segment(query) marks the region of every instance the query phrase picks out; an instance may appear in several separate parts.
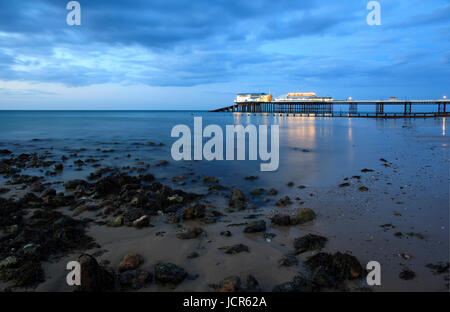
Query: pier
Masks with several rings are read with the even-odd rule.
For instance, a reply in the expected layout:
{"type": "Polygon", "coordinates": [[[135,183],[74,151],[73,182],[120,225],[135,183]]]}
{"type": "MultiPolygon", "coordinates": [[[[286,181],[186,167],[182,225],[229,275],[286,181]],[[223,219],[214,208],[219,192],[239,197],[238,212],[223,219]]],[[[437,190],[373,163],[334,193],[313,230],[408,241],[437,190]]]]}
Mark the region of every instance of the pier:
{"type": "Polygon", "coordinates": [[[446,112],[446,105],[450,103],[449,99],[441,99],[439,100],[342,100],[320,101],[283,101],[261,102],[238,102],[233,105],[213,110],[211,112],[236,112],[259,113],[270,113],[291,114],[300,116],[315,117],[359,117],[390,118],[412,118],[435,117],[450,117],[450,112],[446,112]],[[430,107],[430,112],[415,112],[413,108],[420,105],[430,107]],[[358,112],[358,108],[362,106],[375,108],[375,111],[371,113],[363,112],[358,112]],[[394,106],[398,106],[401,111],[395,112],[385,112],[385,107],[394,106]],[[334,111],[336,105],[343,105],[348,106],[348,111],[334,111]]]}

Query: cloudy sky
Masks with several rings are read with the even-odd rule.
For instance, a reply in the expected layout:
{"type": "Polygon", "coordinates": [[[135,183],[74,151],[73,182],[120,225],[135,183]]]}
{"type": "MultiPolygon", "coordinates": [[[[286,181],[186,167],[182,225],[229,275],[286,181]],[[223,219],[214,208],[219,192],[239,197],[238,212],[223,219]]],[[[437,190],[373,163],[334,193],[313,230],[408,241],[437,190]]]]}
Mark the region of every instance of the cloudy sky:
{"type": "Polygon", "coordinates": [[[279,1],[253,0],[81,0],[81,26],[70,26],[66,24],[67,0],[0,0],[0,109],[210,109],[231,104],[236,92],[271,92],[277,96],[294,91],[315,91],[320,95],[328,95],[338,98],[386,99],[391,96],[402,98],[440,98],[445,94],[450,94],[450,0],[381,0],[381,26],[369,26],[366,21],[368,12],[366,0],[284,0],[279,1]]]}

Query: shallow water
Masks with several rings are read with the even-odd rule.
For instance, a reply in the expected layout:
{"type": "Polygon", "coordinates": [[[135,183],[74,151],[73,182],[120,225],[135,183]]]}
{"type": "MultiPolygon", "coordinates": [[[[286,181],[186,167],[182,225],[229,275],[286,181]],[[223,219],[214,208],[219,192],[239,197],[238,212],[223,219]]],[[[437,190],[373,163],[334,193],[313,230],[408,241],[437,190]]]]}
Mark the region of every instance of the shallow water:
{"type": "MultiPolygon", "coordinates": [[[[291,227],[269,227],[268,231],[277,234],[271,243],[266,242],[261,235],[249,235],[242,233],[242,228],[233,228],[233,236],[227,239],[217,234],[226,227],[226,222],[204,226],[208,233],[209,244],[204,240],[180,241],[175,238],[176,228],[162,223],[158,226],[140,231],[130,228],[111,228],[91,226],[89,232],[107,252],[101,257],[116,265],[127,252],[140,252],[146,260],[145,267],[150,268],[158,261],[170,261],[183,266],[190,272],[199,274],[198,280],[182,283],[176,290],[208,290],[208,285],[230,275],[253,274],[267,290],[280,283],[290,280],[302,267],[279,268],[277,262],[281,255],[291,251],[293,238],[312,232],[329,237],[325,251],[350,251],[364,264],[372,260],[380,261],[382,268],[382,285],[373,289],[392,291],[412,290],[441,291],[447,289],[442,275],[435,276],[424,265],[441,261],[449,262],[449,139],[446,132],[450,123],[446,118],[426,119],[388,119],[314,118],[236,113],[117,111],[37,112],[1,111],[0,116],[0,149],[6,148],[17,154],[24,152],[50,153],[48,160],[60,160],[61,156],[77,153],[76,157],[70,158],[61,174],[46,179],[63,191],[61,182],[76,177],[84,178],[95,169],[89,164],[79,171],[72,162],[76,159],[96,158],[102,166],[132,166],[144,168],[146,164],[154,164],[161,160],[169,160],[169,166],[150,167],[149,171],[170,186],[196,192],[206,192],[207,188],[200,183],[187,182],[184,187],[172,182],[171,178],[193,170],[196,175],[217,176],[222,185],[238,187],[247,193],[255,188],[276,188],[279,192],[277,198],[286,195],[302,198],[289,207],[277,208],[272,202],[262,203],[255,199],[257,213],[270,224],[269,218],[277,211],[293,214],[298,207],[312,207],[319,215],[311,225],[291,227]],[[280,161],[278,170],[273,172],[259,172],[260,161],[173,161],[170,155],[170,146],[177,139],[170,136],[171,128],[177,124],[185,124],[193,128],[193,117],[203,116],[203,125],[216,124],[225,129],[226,124],[278,124],[280,128],[280,161]],[[232,243],[244,243],[250,247],[251,253],[224,257],[216,248],[232,243]],[[398,274],[405,265],[417,273],[415,280],[405,281],[399,279],[398,274]],[[426,237],[422,240],[414,237],[397,238],[393,235],[396,231],[421,233],[426,237]],[[201,258],[186,261],[186,255],[198,248],[201,258]],[[396,229],[386,230],[379,225],[393,223],[396,229]],[[154,236],[161,228],[168,233],[163,238],[154,236]],[[243,178],[250,175],[258,175],[258,180],[248,181],[243,178]],[[385,158],[391,165],[385,168],[379,158],[385,158]],[[337,187],[348,177],[349,187],[337,187]],[[369,192],[357,191],[360,186],[368,186],[369,192]],[[148,141],[165,144],[163,146],[149,146],[148,141]],[[363,168],[375,169],[370,173],[360,173],[363,168]],[[405,261],[400,253],[406,253],[412,257],[405,261]],[[361,181],[350,178],[355,175],[362,175],[361,181]],[[286,186],[289,181],[295,182],[293,187],[286,186]],[[402,216],[395,216],[393,211],[400,212],[402,216]]],[[[48,279],[37,290],[61,290],[64,279],[63,262],[48,265],[48,279]]],[[[226,207],[226,200],[207,198],[222,212],[226,207]]],[[[241,221],[245,216],[238,213],[226,217],[232,224],[241,221]]],[[[29,172],[39,175],[44,174],[36,169],[29,172]]]]}

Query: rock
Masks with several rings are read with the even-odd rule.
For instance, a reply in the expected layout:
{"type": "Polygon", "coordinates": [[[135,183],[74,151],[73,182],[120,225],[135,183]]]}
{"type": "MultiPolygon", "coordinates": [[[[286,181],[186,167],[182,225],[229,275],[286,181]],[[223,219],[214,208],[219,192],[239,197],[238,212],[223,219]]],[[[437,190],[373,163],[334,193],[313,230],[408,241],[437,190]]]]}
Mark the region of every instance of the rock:
{"type": "Polygon", "coordinates": [[[66,182],[64,185],[67,190],[73,190],[80,186],[83,187],[88,185],[88,183],[86,181],[77,179],[75,180],[71,180],[66,182]]]}
{"type": "Polygon", "coordinates": [[[230,246],[226,246],[218,248],[218,249],[222,251],[226,254],[237,254],[241,252],[249,252],[249,250],[248,246],[242,244],[238,244],[236,245],[230,246]]]}
{"type": "Polygon", "coordinates": [[[203,204],[196,203],[192,203],[187,207],[183,208],[183,219],[187,219],[186,220],[190,219],[203,218],[205,215],[205,205],[203,204]]]}
{"type": "Polygon", "coordinates": [[[204,232],[205,231],[201,228],[197,227],[191,229],[186,231],[186,232],[179,233],[175,236],[179,239],[194,239],[204,232]]]}
{"type": "Polygon", "coordinates": [[[37,257],[39,254],[41,247],[41,245],[39,244],[29,243],[31,244],[28,244],[23,247],[23,251],[24,255],[26,255],[32,257],[37,257]]]}
{"type": "Polygon", "coordinates": [[[130,206],[123,214],[122,216],[125,224],[132,226],[133,221],[134,221],[140,218],[144,215],[146,215],[146,210],[142,208],[133,206],[130,206]]]}
{"type": "Polygon", "coordinates": [[[83,166],[85,163],[80,159],[76,160],[73,162],[75,165],[82,167],[80,166],[83,166]]]}
{"type": "Polygon", "coordinates": [[[288,282],[275,286],[272,291],[275,292],[312,292],[313,290],[313,283],[301,275],[296,275],[291,282],[288,282]]]}
{"type": "Polygon", "coordinates": [[[363,173],[374,172],[374,170],[373,169],[369,169],[365,168],[360,171],[363,173]]]}
{"type": "Polygon", "coordinates": [[[250,192],[250,195],[255,196],[261,196],[263,194],[265,190],[262,188],[257,188],[259,189],[255,189],[250,192]]]}
{"type": "Polygon", "coordinates": [[[148,284],[152,282],[153,277],[152,273],[146,271],[140,270],[129,270],[131,271],[127,271],[120,274],[119,279],[120,284],[122,289],[131,289],[138,290],[144,287],[148,284]]]}
{"type": "Polygon", "coordinates": [[[254,180],[258,179],[258,176],[254,176],[250,175],[252,176],[247,176],[246,175],[245,180],[254,180]]]}
{"type": "Polygon", "coordinates": [[[261,287],[260,287],[259,283],[254,276],[250,275],[248,275],[246,281],[246,291],[251,292],[259,292],[261,291],[261,287]]]}
{"type": "Polygon", "coordinates": [[[30,191],[33,192],[43,192],[45,188],[44,185],[39,182],[37,182],[33,183],[30,187],[30,191]]]}
{"type": "Polygon", "coordinates": [[[107,224],[112,227],[119,227],[123,225],[124,223],[123,217],[121,216],[116,217],[111,223],[107,224]]]}
{"type": "Polygon", "coordinates": [[[336,288],[342,285],[345,280],[351,280],[361,278],[364,272],[363,268],[359,261],[354,256],[338,252],[334,254],[319,253],[309,258],[305,263],[312,272],[313,274],[313,281],[319,288],[323,287],[328,288],[336,288]]]}
{"type": "Polygon", "coordinates": [[[228,237],[232,236],[232,233],[230,231],[224,231],[219,234],[222,236],[228,237]]]}
{"type": "Polygon", "coordinates": [[[278,191],[275,189],[271,188],[267,193],[267,195],[272,196],[274,196],[278,194],[278,191]]]}
{"type": "Polygon", "coordinates": [[[125,271],[129,270],[133,270],[137,268],[144,262],[144,258],[141,255],[137,254],[128,254],[123,258],[118,267],[118,270],[122,272],[125,271]]]}
{"type": "Polygon", "coordinates": [[[292,182],[288,182],[287,185],[289,187],[293,187],[294,186],[294,182],[290,181],[292,182]]]}
{"type": "Polygon", "coordinates": [[[286,206],[291,204],[292,203],[289,197],[287,196],[285,196],[281,198],[276,201],[275,204],[277,206],[286,206]]]}
{"type": "Polygon", "coordinates": [[[219,183],[219,179],[213,176],[211,176],[203,178],[203,183],[208,184],[215,184],[219,183]]]}
{"type": "Polygon", "coordinates": [[[13,256],[9,256],[0,262],[0,269],[9,268],[7,267],[12,267],[18,264],[19,261],[18,261],[17,257],[13,256]]]}
{"type": "Polygon", "coordinates": [[[294,256],[296,255],[286,255],[282,257],[278,262],[280,266],[284,266],[288,267],[293,266],[298,264],[298,259],[294,256]]]}
{"type": "Polygon", "coordinates": [[[235,292],[240,290],[241,285],[241,281],[239,277],[237,276],[232,276],[228,277],[219,282],[218,289],[219,287],[219,292],[235,292]]]}
{"type": "Polygon", "coordinates": [[[350,183],[346,182],[339,184],[339,187],[346,187],[350,186],[350,183]]]}
{"type": "Polygon", "coordinates": [[[189,259],[193,259],[199,257],[199,254],[197,252],[193,252],[191,253],[186,257],[189,259]]]}
{"type": "Polygon", "coordinates": [[[247,201],[245,200],[247,200],[245,196],[241,190],[237,189],[233,189],[232,192],[231,200],[247,201]]]}
{"type": "Polygon", "coordinates": [[[432,270],[434,274],[438,274],[447,273],[449,272],[450,264],[449,262],[445,263],[441,263],[443,262],[436,264],[427,264],[426,267],[432,270]]]}
{"type": "Polygon", "coordinates": [[[267,232],[263,234],[263,236],[266,240],[266,241],[270,242],[275,236],[276,238],[276,234],[272,233],[267,233],[267,232]]]}
{"type": "Polygon", "coordinates": [[[247,206],[247,199],[243,193],[243,192],[238,189],[233,189],[232,191],[232,195],[230,200],[229,205],[231,208],[236,208],[240,210],[242,210],[246,208],[247,206]]]}
{"type": "Polygon", "coordinates": [[[56,190],[54,189],[46,189],[48,190],[44,190],[41,194],[40,196],[43,197],[56,196],[56,190]]]}
{"type": "Polygon", "coordinates": [[[181,268],[171,263],[168,263],[164,264],[157,264],[155,267],[155,279],[157,283],[164,284],[178,285],[179,284],[187,277],[187,273],[181,268]]]}
{"type": "Polygon", "coordinates": [[[291,217],[288,215],[275,214],[271,219],[271,223],[275,225],[283,226],[287,226],[291,224],[291,217]]]}
{"type": "Polygon", "coordinates": [[[132,226],[140,229],[144,227],[145,227],[149,226],[150,222],[150,218],[146,215],[144,215],[134,221],[133,220],[132,226]]]}
{"type": "Polygon", "coordinates": [[[414,232],[407,232],[409,233],[405,233],[409,236],[418,238],[419,239],[423,239],[421,240],[425,239],[425,236],[423,234],[414,232]]]}
{"type": "Polygon", "coordinates": [[[411,270],[407,268],[405,268],[400,272],[399,277],[404,280],[410,280],[414,278],[415,278],[416,274],[411,270]]]}
{"type": "Polygon", "coordinates": [[[145,182],[151,182],[155,180],[155,179],[154,175],[150,174],[146,174],[142,176],[141,180],[145,182]]]}
{"type": "Polygon", "coordinates": [[[314,211],[312,209],[308,208],[300,208],[297,213],[296,217],[294,219],[294,223],[297,224],[303,224],[311,221],[315,219],[316,215],[314,211]]]}
{"type": "Polygon", "coordinates": [[[31,287],[35,286],[40,283],[44,282],[45,280],[44,272],[39,262],[31,261],[27,261],[14,270],[13,277],[16,286],[21,287],[31,287]]]}
{"type": "Polygon", "coordinates": [[[312,234],[308,234],[302,237],[294,239],[294,247],[297,254],[318,249],[323,248],[326,242],[327,242],[327,238],[320,236],[312,234]]]}
{"type": "Polygon", "coordinates": [[[94,203],[86,203],[88,204],[83,204],[74,209],[72,216],[77,216],[86,211],[94,211],[100,209],[100,207],[94,203]]]}
{"type": "Polygon", "coordinates": [[[172,182],[179,183],[184,181],[181,181],[188,178],[188,176],[184,175],[180,175],[172,178],[172,182]]]}
{"type": "Polygon", "coordinates": [[[54,170],[57,171],[63,171],[64,168],[62,164],[55,164],[53,167],[54,170]]]}
{"type": "MultiPolygon", "coordinates": [[[[214,185],[209,186],[208,191],[216,191],[225,190],[229,188],[219,184],[214,184],[214,185]]],[[[196,183],[196,180],[191,180],[191,182],[196,183]]]]}
{"type": "Polygon", "coordinates": [[[77,291],[99,292],[104,291],[111,291],[115,289],[115,283],[113,274],[112,274],[103,267],[98,264],[95,258],[90,255],[86,254],[82,254],[78,259],[81,267],[81,285],[76,288],[77,291]]]}
{"type": "Polygon", "coordinates": [[[370,189],[364,186],[360,186],[362,187],[359,187],[359,191],[364,192],[366,192],[370,189]]]}
{"type": "Polygon", "coordinates": [[[181,203],[183,202],[184,198],[176,194],[167,198],[170,202],[174,202],[181,203]]]}
{"type": "Polygon", "coordinates": [[[264,220],[260,220],[258,221],[249,223],[249,224],[245,227],[244,232],[247,233],[264,232],[266,229],[266,223],[264,220]]]}
{"type": "Polygon", "coordinates": [[[181,216],[175,215],[170,215],[172,216],[168,216],[166,220],[167,220],[168,223],[175,224],[179,223],[181,218],[179,217],[181,216]]]}

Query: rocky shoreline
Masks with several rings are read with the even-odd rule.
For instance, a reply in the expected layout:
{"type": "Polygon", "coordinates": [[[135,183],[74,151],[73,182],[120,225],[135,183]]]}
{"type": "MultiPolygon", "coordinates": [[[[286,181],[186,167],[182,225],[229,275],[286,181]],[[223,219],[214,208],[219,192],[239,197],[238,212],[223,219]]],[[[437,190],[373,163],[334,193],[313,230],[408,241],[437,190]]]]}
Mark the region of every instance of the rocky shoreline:
{"type": "MultiPolygon", "coordinates": [[[[4,284],[3,291],[17,291],[34,288],[46,280],[46,276],[42,264],[49,261],[56,261],[69,254],[79,253],[78,259],[82,268],[82,286],[76,287],[75,291],[131,291],[145,289],[154,284],[162,285],[174,290],[185,281],[197,281],[199,274],[189,267],[189,262],[180,263],[162,262],[143,269],[142,264],[150,260],[143,257],[137,245],[133,253],[126,254],[115,268],[108,259],[99,260],[100,254],[86,254],[87,250],[102,248],[88,232],[90,226],[107,227],[113,230],[126,227],[139,231],[150,228],[157,229],[163,225],[170,226],[177,240],[184,241],[200,240],[209,241],[216,239],[210,232],[210,227],[217,224],[224,224],[219,236],[225,239],[235,235],[256,235],[262,243],[271,242],[277,235],[269,229],[301,227],[306,234],[292,238],[289,245],[279,245],[288,250],[278,261],[279,267],[301,267],[291,280],[271,286],[263,284],[252,273],[245,276],[232,275],[206,286],[212,291],[273,291],[280,292],[303,291],[362,291],[371,290],[365,285],[366,265],[348,250],[331,252],[323,251],[329,242],[340,238],[308,233],[308,227],[318,218],[324,218],[313,209],[303,206],[305,201],[299,197],[294,198],[281,194],[275,188],[243,190],[231,186],[221,185],[218,176],[199,176],[192,170],[185,174],[172,177],[172,182],[181,188],[175,189],[153,175],[151,168],[171,165],[168,161],[162,160],[152,165],[137,161],[138,167],[104,167],[99,160],[92,157],[78,158],[78,154],[63,155],[59,161],[52,159],[47,152],[16,154],[6,149],[0,151],[0,173],[5,181],[0,186],[0,279],[4,284]],[[48,177],[56,177],[68,167],[81,172],[86,165],[96,169],[83,179],[73,179],[56,183],[64,189],[57,190],[52,183],[46,181],[48,177]],[[201,183],[206,192],[197,193],[188,191],[184,186],[189,183],[201,183]],[[260,205],[272,205],[277,211],[269,214],[257,210],[260,205]],[[240,223],[231,223],[229,219],[236,214],[244,215],[240,223]],[[28,170],[37,170],[42,174],[29,174],[28,170]],[[223,203],[216,201],[216,197],[222,197],[223,203]]],[[[239,257],[244,254],[253,252],[252,248],[242,243],[230,244],[215,248],[226,257],[239,257]]],[[[359,174],[345,179],[336,189],[344,189],[361,180],[361,175],[373,173],[373,169],[363,168],[359,174]]],[[[448,284],[449,263],[434,263],[427,266],[436,274],[443,274],[448,284]]],[[[399,274],[399,278],[406,280],[415,279],[415,272],[406,267],[399,274]]],[[[199,250],[190,252],[187,258],[190,262],[200,256],[199,250]]],[[[288,181],[287,187],[305,190],[305,186],[288,181]]],[[[406,233],[396,232],[394,236],[408,235],[418,237],[423,234],[412,232],[406,233]]],[[[370,188],[365,185],[358,184],[357,192],[368,192],[370,188]]],[[[384,159],[379,160],[387,168],[393,164],[384,159]]],[[[246,176],[245,180],[258,181],[258,176],[246,176]]],[[[164,236],[166,231],[160,230],[156,235],[164,236]]],[[[388,223],[382,226],[387,230],[392,229],[388,223]]],[[[215,270],[215,266],[211,263],[210,270],[215,270]]],[[[163,146],[155,143],[150,146],[163,146]]]]}

